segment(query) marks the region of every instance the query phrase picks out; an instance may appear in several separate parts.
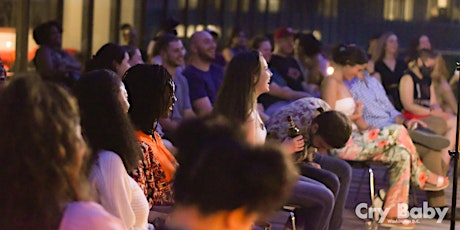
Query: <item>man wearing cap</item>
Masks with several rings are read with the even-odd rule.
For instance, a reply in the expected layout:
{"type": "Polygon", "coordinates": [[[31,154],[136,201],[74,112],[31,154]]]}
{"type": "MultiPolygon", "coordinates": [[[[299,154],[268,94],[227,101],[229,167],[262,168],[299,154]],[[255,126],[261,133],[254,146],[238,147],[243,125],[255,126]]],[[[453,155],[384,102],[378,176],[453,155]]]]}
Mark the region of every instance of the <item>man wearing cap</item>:
{"type": "Polygon", "coordinates": [[[289,87],[294,90],[300,91],[304,91],[302,84],[303,79],[303,74],[299,65],[295,58],[293,57],[294,51],[294,33],[291,27],[287,27],[276,29],[274,36],[274,50],[273,55],[270,62],[270,66],[279,72],[283,77],[286,81],[289,87]]]}

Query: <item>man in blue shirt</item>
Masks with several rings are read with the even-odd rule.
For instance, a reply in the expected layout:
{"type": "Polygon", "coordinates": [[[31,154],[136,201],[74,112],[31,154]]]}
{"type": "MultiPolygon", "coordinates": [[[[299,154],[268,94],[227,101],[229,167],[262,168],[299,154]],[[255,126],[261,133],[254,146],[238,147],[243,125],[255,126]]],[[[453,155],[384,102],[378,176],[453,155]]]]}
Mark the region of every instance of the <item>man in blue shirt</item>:
{"type": "MultiPolygon", "coordinates": [[[[382,127],[398,124],[407,126],[410,131],[410,135],[425,166],[431,171],[439,175],[446,175],[450,165],[446,165],[441,157],[439,150],[449,144],[443,136],[432,133],[428,133],[424,130],[419,131],[415,129],[418,124],[423,125],[424,123],[414,119],[410,120],[406,120],[400,112],[396,110],[392,103],[390,102],[382,85],[376,78],[369,76],[369,74],[364,74],[362,78],[356,77],[353,80],[344,82],[349,86],[355,100],[360,100],[363,104],[363,118],[369,125],[381,128],[382,127]],[[425,147],[420,144],[424,140],[429,140],[424,142],[425,147]]],[[[432,207],[448,207],[446,200],[444,190],[439,191],[427,191],[428,204],[432,207]]],[[[450,219],[450,210],[446,216],[446,219],[450,219]]],[[[442,123],[439,128],[442,129],[442,123]]],[[[443,128],[446,128],[445,123],[443,128]]]]}
{"type": "Polygon", "coordinates": [[[200,31],[194,33],[191,37],[189,51],[191,55],[190,57],[189,64],[182,73],[187,79],[189,86],[189,90],[190,99],[194,112],[198,115],[204,115],[211,112],[213,104],[217,96],[217,93],[223,78],[223,68],[213,63],[216,51],[216,44],[210,33],[206,31],[200,31]]]}

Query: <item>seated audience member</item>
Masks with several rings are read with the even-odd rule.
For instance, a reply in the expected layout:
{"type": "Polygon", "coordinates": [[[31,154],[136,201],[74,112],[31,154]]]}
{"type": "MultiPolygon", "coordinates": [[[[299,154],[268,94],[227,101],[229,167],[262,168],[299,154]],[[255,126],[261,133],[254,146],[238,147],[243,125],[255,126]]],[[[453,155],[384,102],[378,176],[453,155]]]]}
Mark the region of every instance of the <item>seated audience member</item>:
{"type": "Polygon", "coordinates": [[[33,38],[39,47],[35,54],[33,61],[37,71],[43,79],[57,83],[70,88],[76,80],[80,77],[81,65],[76,59],[64,50],[62,48],[62,26],[56,21],[50,21],[39,25],[33,30],[33,38]]]}
{"type": "Polygon", "coordinates": [[[82,130],[90,148],[94,151],[89,162],[92,166],[90,174],[90,182],[95,200],[103,206],[108,212],[122,220],[127,229],[147,229],[147,220],[149,212],[149,206],[147,200],[138,184],[128,175],[128,171],[136,169],[142,154],[127,113],[129,105],[125,88],[114,72],[109,70],[94,70],[84,74],[76,84],[74,91],[79,103],[81,118],[82,130]]]}
{"type": "Polygon", "coordinates": [[[400,101],[398,86],[401,78],[404,74],[404,72],[407,68],[407,64],[403,60],[398,58],[398,53],[399,47],[398,38],[396,34],[392,32],[386,32],[380,36],[372,51],[372,63],[374,63],[374,71],[379,73],[381,81],[390,100],[396,109],[399,111],[403,108],[400,101]]]}
{"type": "Polygon", "coordinates": [[[303,85],[304,79],[302,71],[300,65],[294,57],[294,47],[295,43],[294,38],[294,33],[292,28],[287,27],[276,29],[274,36],[274,51],[270,62],[270,66],[280,73],[291,89],[298,91],[304,91],[303,85]]]}
{"type": "Polygon", "coordinates": [[[206,31],[200,31],[193,34],[190,39],[190,48],[189,46],[190,57],[189,64],[182,73],[186,78],[188,82],[190,91],[190,100],[195,113],[200,116],[210,113],[216,98],[218,90],[221,84],[223,76],[223,68],[213,63],[215,58],[216,44],[210,33],[206,31]]]}
{"type": "Polygon", "coordinates": [[[116,73],[121,81],[126,71],[131,67],[129,63],[130,58],[128,53],[123,47],[113,43],[107,43],[100,48],[87,64],[86,68],[86,72],[98,69],[107,69],[112,71],[116,73]]]}
{"type": "Polygon", "coordinates": [[[0,168],[0,181],[4,186],[0,186],[0,225],[2,229],[55,229],[66,230],[89,229],[95,230],[112,229],[120,230],[125,229],[120,220],[111,215],[98,204],[89,201],[82,169],[86,166],[87,148],[80,132],[78,109],[76,101],[60,87],[43,81],[37,76],[15,76],[14,80],[0,93],[0,137],[0,161],[7,163],[0,168]]]}
{"type": "Polygon", "coordinates": [[[162,65],[172,77],[175,84],[175,95],[177,100],[173,107],[173,110],[170,117],[160,118],[160,123],[164,132],[168,135],[177,128],[177,127],[182,120],[195,117],[195,114],[192,109],[189,94],[189,86],[186,78],[182,74],[184,59],[186,52],[181,40],[175,36],[170,34],[166,34],[159,37],[156,42],[155,48],[159,50],[159,54],[163,61],[162,65]]]}
{"type": "Polygon", "coordinates": [[[322,43],[311,33],[300,33],[296,39],[295,52],[295,56],[298,61],[304,75],[304,81],[303,79],[304,88],[308,92],[316,97],[320,97],[320,86],[323,80],[327,75],[327,69],[329,64],[327,59],[323,56],[322,51],[322,43]]]}
{"type": "Polygon", "coordinates": [[[139,64],[144,64],[144,62],[142,58],[142,54],[139,48],[136,47],[131,45],[125,45],[127,46],[122,46],[128,54],[129,58],[128,63],[130,67],[139,64]]]}
{"type": "Polygon", "coordinates": [[[352,80],[356,76],[362,76],[367,62],[367,55],[364,50],[359,47],[352,45],[344,45],[340,44],[332,49],[332,58],[335,68],[333,75],[324,82],[322,94],[326,101],[335,106],[330,107],[347,114],[354,123],[352,137],[344,148],[337,150],[337,155],[340,159],[362,161],[368,160],[379,161],[388,165],[390,177],[390,186],[384,207],[389,210],[387,218],[384,220],[383,225],[388,226],[394,226],[411,227],[415,224],[406,219],[399,221],[393,221],[399,218],[398,213],[400,211],[397,206],[401,203],[407,204],[408,200],[408,194],[410,182],[425,190],[438,191],[448,187],[448,178],[433,173],[426,168],[419,159],[419,157],[406,129],[400,125],[391,125],[380,128],[371,126],[363,119],[362,114],[363,109],[362,102],[356,104],[344,80],[352,80]]]}
{"type": "Polygon", "coordinates": [[[240,28],[236,27],[234,29],[233,27],[230,37],[230,39],[226,47],[222,50],[222,54],[224,57],[227,63],[230,62],[233,57],[239,53],[248,51],[248,48],[246,43],[247,39],[245,32],[240,28]]]}
{"type": "MultiPolygon", "coordinates": [[[[262,104],[264,108],[264,112],[269,116],[275,112],[282,107],[288,104],[292,101],[300,98],[309,96],[311,95],[303,91],[296,91],[290,88],[287,83],[281,75],[268,64],[269,68],[272,73],[269,88],[269,92],[263,94],[258,97],[258,102],[262,104]]],[[[262,37],[255,37],[252,41],[251,48],[259,51],[269,64],[271,59],[272,53],[272,48],[269,38],[260,36],[262,37]]]]}
{"type": "Polygon", "coordinates": [[[432,82],[431,76],[436,62],[436,58],[437,54],[431,50],[423,49],[418,52],[417,58],[411,67],[402,78],[400,84],[400,89],[401,101],[404,108],[403,113],[406,119],[416,118],[421,120],[426,123],[428,128],[444,136],[450,141],[450,145],[442,150],[442,155],[445,163],[449,166],[450,158],[448,151],[453,149],[456,142],[456,129],[457,123],[455,118],[452,114],[444,112],[437,102],[436,96],[432,82]],[[436,127],[440,124],[445,124],[447,121],[447,129],[440,130],[436,127]]]}
{"type": "MultiPolygon", "coordinates": [[[[450,166],[443,161],[439,150],[443,148],[449,144],[448,140],[439,135],[427,134],[422,130],[414,129],[414,124],[419,123],[416,119],[406,120],[400,112],[396,110],[389,100],[381,83],[376,79],[365,72],[363,75],[358,75],[350,81],[346,81],[355,100],[360,100],[363,104],[363,119],[370,125],[379,128],[390,126],[395,124],[404,125],[409,128],[409,132],[423,163],[430,171],[439,175],[446,175],[450,166]],[[437,140],[440,136],[443,140],[437,140]],[[414,135],[417,131],[418,135],[414,135]]],[[[444,190],[438,191],[426,191],[429,206],[434,208],[447,207],[447,204],[444,190]]],[[[450,211],[448,211],[445,219],[451,219],[450,211]]],[[[443,127],[437,127],[438,130],[443,127]]],[[[419,126],[423,126],[420,122],[419,126]]],[[[460,219],[460,215],[456,217],[460,219]]]]}
{"type": "MultiPolygon", "coordinates": [[[[447,81],[447,79],[450,74],[446,67],[446,63],[444,59],[441,54],[438,54],[436,58],[436,63],[433,69],[431,76],[432,82],[436,96],[437,102],[441,107],[443,111],[454,114],[457,114],[458,108],[458,104],[456,98],[453,93],[451,86],[447,81]]],[[[422,49],[433,50],[429,37],[426,35],[421,35],[412,40],[410,45],[406,57],[405,61],[410,65],[417,59],[417,52],[422,49]]]]}
{"type": "MultiPolygon", "coordinates": [[[[221,116],[232,122],[234,126],[239,127],[244,130],[244,139],[249,143],[253,145],[264,145],[266,137],[266,131],[265,126],[260,117],[258,112],[256,99],[259,95],[268,91],[271,73],[263,56],[257,51],[243,52],[233,57],[229,63],[225,73],[222,85],[219,91],[215,106],[212,112],[214,116],[221,116]]],[[[321,184],[313,182],[310,178],[301,177],[295,186],[294,190],[296,193],[291,194],[291,202],[300,207],[297,211],[297,229],[303,229],[307,226],[315,228],[319,222],[309,222],[306,220],[313,220],[310,213],[314,210],[318,213],[317,218],[322,220],[330,218],[332,207],[328,202],[334,203],[334,197],[323,196],[327,199],[322,205],[317,205],[318,197],[308,196],[317,193],[331,194],[330,191],[321,184]]],[[[288,153],[292,153],[304,150],[304,141],[301,135],[283,140],[281,147],[288,153]]],[[[331,189],[334,195],[337,194],[338,182],[331,189]]]]}
{"type": "Polygon", "coordinates": [[[174,83],[169,73],[163,67],[158,65],[140,64],[129,69],[126,73],[124,81],[127,90],[130,107],[128,113],[136,131],[136,135],[142,149],[143,154],[143,158],[136,168],[131,174],[141,187],[151,206],[165,206],[173,204],[172,181],[176,169],[177,163],[173,155],[167,149],[164,145],[160,136],[155,130],[159,119],[169,115],[175,102],[174,89],[174,83]]]}
{"type": "Polygon", "coordinates": [[[175,208],[168,221],[169,229],[207,230],[222,229],[228,229],[251,230],[258,219],[264,219],[272,214],[285,202],[298,175],[291,159],[279,150],[269,146],[264,146],[253,147],[244,141],[243,135],[239,129],[221,119],[197,119],[187,121],[178,128],[177,135],[178,157],[179,165],[175,178],[174,188],[175,208]]]}
{"type": "MultiPolygon", "coordinates": [[[[288,138],[288,130],[290,125],[287,120],[288,116],[291,116],[304,139],[306,151],[298,152],[293,155],[297,161],[302,175],[320,182],[325,185],[334,193],[335,199],[335,204],[331,218],[315,219],[309,219],[307,223],[308,229],[340,229],[342,222],[342,213],[343,213],[351,179],[351,167],[345,162],[339,159],[315,152],[313,148],[323,149],[340,148],[344,146],[349,138],[351,133],[351,122],[343,113],[335,111],[319,112],[316,110],[324,108],[326,109],[330,107],[322,100],[310,97],[311,98],[301,98],[287,105],[273,115],[267,122],[268,139],[273,140],[282,141],[288,138]],[[319,165],[321,169],[315,168],[319,165]]],[[[318,211],[318,209],[307,209],[307,215],[318,211]]]]}

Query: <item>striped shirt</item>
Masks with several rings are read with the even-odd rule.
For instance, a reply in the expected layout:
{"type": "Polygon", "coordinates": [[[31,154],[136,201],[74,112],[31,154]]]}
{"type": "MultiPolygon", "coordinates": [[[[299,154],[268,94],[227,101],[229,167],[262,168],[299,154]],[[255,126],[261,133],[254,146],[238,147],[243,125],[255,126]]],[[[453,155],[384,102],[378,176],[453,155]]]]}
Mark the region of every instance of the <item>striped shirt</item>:
{"type": "Polygon", "coordinates": [[[380,82],[376,79],[366,74],[363,80],[356,77],[350,81],[344,81],[349,87],[353,95],[354,99],[362,101],[364,109],[363,110],[363,117],[366,122],[370,125],[375,126],[380,128],[391,125],[395,124],[395,118],[402,114],[394,108],[393,104],[389,100],[385,90],[380,82]]]}

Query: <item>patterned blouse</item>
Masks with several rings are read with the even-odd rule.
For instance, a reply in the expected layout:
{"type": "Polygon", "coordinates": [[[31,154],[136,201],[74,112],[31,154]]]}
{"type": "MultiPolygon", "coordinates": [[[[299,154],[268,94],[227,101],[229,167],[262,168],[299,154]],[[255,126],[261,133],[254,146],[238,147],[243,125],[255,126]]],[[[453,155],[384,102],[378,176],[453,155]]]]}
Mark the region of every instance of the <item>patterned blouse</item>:
{"type": "Polygon", "coordinates": [[[160,136],[154,131],[154,138],[150,135],[145,134],[141,131],[137,131],[136,135],[141,146],[143,154],[143,160],[139,162],[138,168],[131,173],[131,175],[140,186],[144,193],[149,203],[150,208],[155,205],[170,205],[174,203],[173,198],[172,183],[172,179],[174,175],[177,163],[173,155],[167,150],[162,141],[160,136]]]}

